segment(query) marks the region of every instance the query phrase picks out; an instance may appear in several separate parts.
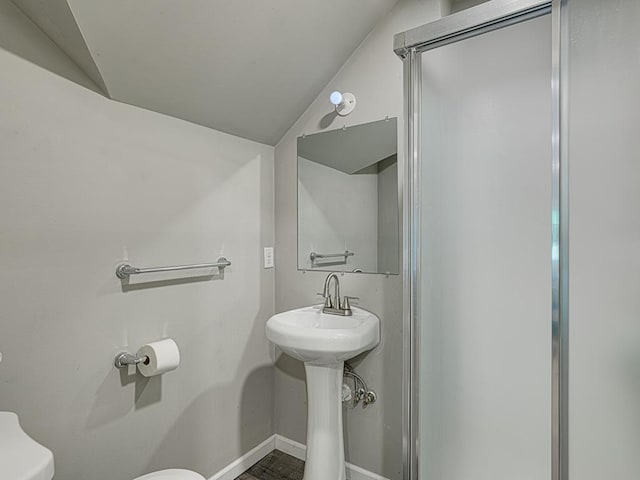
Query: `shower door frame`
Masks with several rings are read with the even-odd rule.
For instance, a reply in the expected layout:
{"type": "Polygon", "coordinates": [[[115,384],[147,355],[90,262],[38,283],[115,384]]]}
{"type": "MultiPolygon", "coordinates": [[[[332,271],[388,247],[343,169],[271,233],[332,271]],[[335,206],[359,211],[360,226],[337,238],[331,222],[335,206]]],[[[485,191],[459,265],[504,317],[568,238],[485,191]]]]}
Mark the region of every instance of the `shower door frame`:
{"type": "Polygon", "coordinates": [[[404,92],[406,131],[405,155],[400,165],[399,179],[402,204],[403,272],[403,329],[404,349],[403,372],[403,480],[441,480],[419,478],[419,445],[420,313],[419,285],[421,272],[420,206],[421,114],[421,56],[423,52],[545,15],[552,15],[552,73],[550,81],[552,104],[552,130],[550,139],[552,178],[552,191],[550,259],[552,280],[550,325],[552,346],[551,451],[551,480],[568,480],[568,237],[568,155],[564,136],[567,131],[568,45],[568,0],[494,0],[394,36],[394,51],[404,62],[404,92]]]}

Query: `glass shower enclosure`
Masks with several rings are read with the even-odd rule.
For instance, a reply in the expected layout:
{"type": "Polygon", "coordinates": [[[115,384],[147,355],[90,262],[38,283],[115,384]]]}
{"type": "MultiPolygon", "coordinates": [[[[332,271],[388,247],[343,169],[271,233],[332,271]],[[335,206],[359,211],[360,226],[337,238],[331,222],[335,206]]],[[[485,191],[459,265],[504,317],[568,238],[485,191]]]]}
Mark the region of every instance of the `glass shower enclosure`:
{"type": "Polygon", "coordinates": [[[636,0],[495,0],[395,36],[395,50],[405,63],[407,152],[401,165],[403,180],[405,379],[404,424],[405,480],[587,480],[640,478],[640,200],[640,28],[640,3],[636,0]]]}

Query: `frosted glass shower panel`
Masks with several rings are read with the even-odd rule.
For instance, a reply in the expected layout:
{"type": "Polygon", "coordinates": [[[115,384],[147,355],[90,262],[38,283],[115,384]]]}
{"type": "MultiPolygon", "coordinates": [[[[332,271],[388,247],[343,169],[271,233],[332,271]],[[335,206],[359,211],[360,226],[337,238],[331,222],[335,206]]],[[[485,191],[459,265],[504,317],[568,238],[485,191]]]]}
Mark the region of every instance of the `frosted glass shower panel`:
{"type": "Polygon", "coordinates": [[[581,0],[569,2],[569,129],[570,209],[569,407],[569,474],[571,480],[598,480],[602,479],[635,480],[640,478],[640,215],[640,52],[640,2],[636,0],[581,0]]]}
{"type": "Polygon", "coordinates": [[[549,480],[551,469],[551,117],[551,18],[546,16],[422,53],[422,67],[421,256],[420,289],[421,366],[420,395],[421,480],[549,480]]]}

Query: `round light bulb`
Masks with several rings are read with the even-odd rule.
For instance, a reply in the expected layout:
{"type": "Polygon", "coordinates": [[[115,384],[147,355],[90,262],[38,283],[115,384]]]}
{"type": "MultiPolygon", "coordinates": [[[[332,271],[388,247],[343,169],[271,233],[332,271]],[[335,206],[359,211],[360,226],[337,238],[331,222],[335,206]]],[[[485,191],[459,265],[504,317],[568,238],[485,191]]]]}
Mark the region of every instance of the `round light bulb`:
{"type": "Polygon", "coordinates": [[[335,91],[330,94],[330,100],[332,104],[336,106],[340,105],[343,101],[343,96],[340,92],[336,91],[335,91]]]}

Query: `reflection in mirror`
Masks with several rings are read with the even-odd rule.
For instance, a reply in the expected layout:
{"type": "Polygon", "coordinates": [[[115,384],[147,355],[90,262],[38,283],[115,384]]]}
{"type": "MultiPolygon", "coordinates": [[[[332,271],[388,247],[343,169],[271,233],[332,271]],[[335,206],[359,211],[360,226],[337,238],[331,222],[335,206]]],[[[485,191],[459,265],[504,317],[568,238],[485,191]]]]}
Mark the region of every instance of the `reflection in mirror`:
{"type": "Polygon", "coordinates": [[[299,137],[297,144],[298,166],[298,268],[304,270],[399,274],[399,217],[397,155],[397,118],[389,118],[384,120],[337,130],[299,137]]]}

